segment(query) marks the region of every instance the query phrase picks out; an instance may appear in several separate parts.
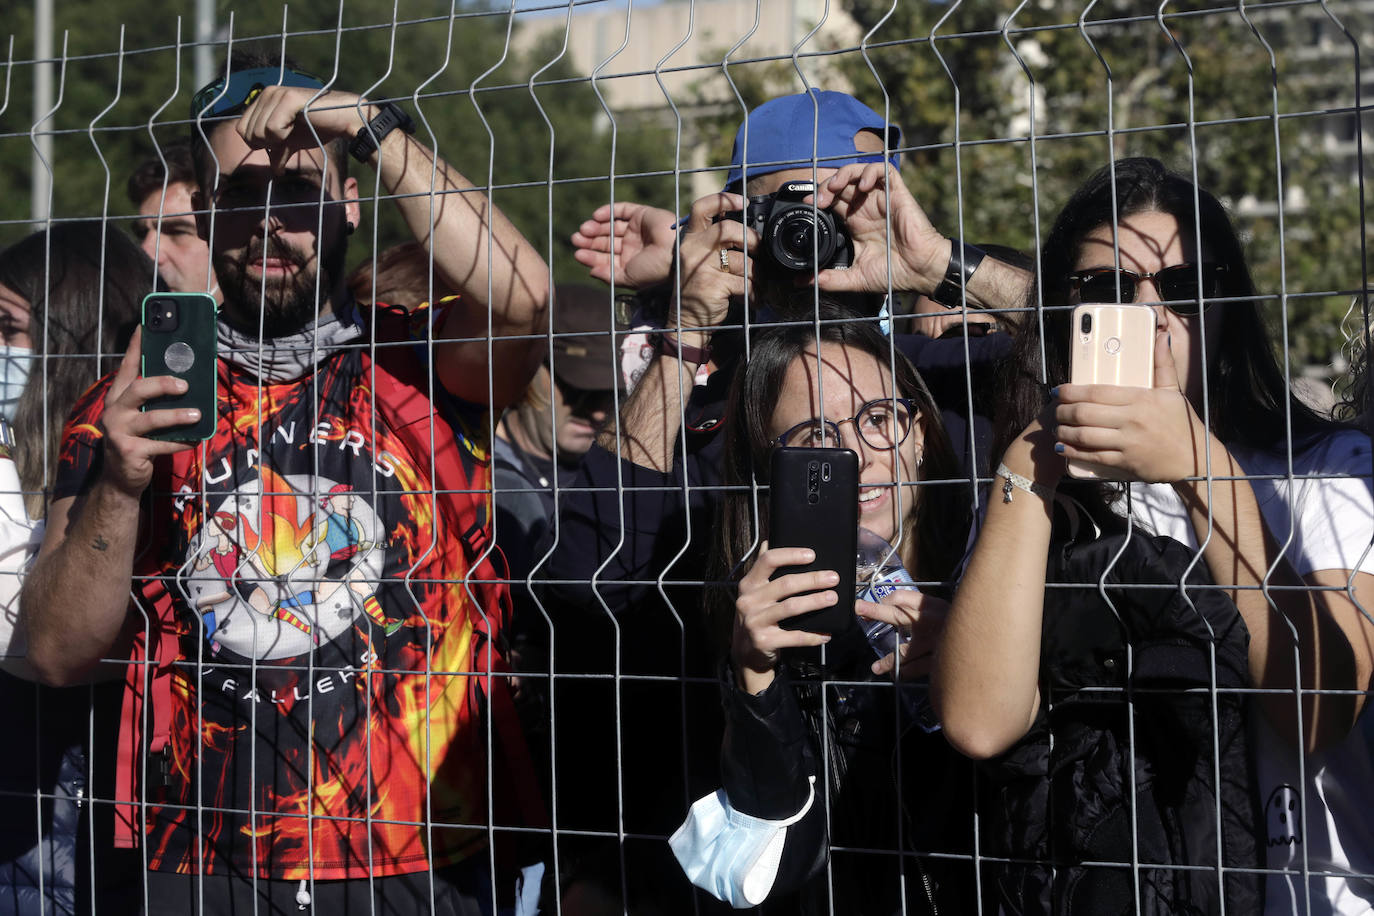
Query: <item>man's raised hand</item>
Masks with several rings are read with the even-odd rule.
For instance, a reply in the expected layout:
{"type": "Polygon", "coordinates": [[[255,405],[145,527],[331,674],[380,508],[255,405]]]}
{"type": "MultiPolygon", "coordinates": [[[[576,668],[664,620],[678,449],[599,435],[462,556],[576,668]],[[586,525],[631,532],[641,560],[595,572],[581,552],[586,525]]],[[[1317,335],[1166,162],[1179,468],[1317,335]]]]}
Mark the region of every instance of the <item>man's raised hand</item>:
{"type": "Polygon", "coordinates": [[[676,233],[676,216],[670,211],[622,200],[614,205],[603,205],[571,236],[575,259],[589,268],[591,278],[630,288],[643,288],[665,280],[670,272],[676,233]],[[614,251],[614,276],[612,276],[612,251],[614,251]]]}

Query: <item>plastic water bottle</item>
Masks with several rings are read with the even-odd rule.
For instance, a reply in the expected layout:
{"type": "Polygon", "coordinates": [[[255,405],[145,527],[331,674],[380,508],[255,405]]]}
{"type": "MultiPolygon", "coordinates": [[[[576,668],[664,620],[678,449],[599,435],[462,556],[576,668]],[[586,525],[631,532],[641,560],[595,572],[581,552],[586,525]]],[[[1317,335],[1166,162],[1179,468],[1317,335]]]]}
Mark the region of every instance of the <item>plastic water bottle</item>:
{"type": "MultiPolygon", "coordinates": [[[[898,554],[886,540],[868,529],[859,527],[856,562],[856,597],[861,600],[877,603],[900,588],[915,588],[914,581],[904,566],[898,554]]],[[[929,702],[928,679],[922,678],[916,681],[898,684],[899,700],[909,719],[928,733],[939,731],[940,725],[929,702]]],[[[896,627],[886,622],[859,618],[858,622],[876,656],[882,658],[895,652],[900,645],[910,640],[910,636],[904,634],[896,627]]]]}
{"type": "MultiPolygon", "coordinates": [[[[900,587],[910,586],[914,581],[905,568],[898,554],[886,540],[868,529],[859,527],[856,566],[857,599],[877,603],[900,587]]],[[[885,622],[859,618],[859,624],[879,659],[895,652],[898,645],[907,640],[894,625],[885,622]]]]}

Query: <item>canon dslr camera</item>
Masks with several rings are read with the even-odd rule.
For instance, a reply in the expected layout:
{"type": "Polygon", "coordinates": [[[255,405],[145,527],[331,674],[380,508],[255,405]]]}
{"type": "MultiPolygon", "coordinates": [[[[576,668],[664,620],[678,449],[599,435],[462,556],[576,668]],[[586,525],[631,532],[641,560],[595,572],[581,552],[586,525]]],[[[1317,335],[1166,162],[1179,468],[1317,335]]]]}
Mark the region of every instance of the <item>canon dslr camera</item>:
{"type": "Polygon", "coordinates": [[[813,273],[818,270],[849,267],[853,259],[853,244],[841,220],[828,210],[818,210],[802,200],[816,192],[815,183],[809,180],[788,181],[775,194],[749,197],[745,211],[735,210],[722,213],[719,219],[731,219],[744,223],[760,234],[762,251],[777,264],[788,271],[813,273]]]}

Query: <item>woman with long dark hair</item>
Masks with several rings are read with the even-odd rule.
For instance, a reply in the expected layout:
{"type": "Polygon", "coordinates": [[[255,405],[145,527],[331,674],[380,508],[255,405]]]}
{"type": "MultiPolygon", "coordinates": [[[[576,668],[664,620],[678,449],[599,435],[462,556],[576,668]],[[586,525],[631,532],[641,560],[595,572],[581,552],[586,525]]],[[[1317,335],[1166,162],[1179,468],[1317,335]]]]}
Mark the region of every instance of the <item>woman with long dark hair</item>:
{"type": "Polygon", "coordinates": [[[969,798],[969,774],[917,710],[924,691],[909,684],[928,673],[930,648],[940,628],[951,576],[967,542],[968,489],[949,482],[962,476],[932,399],[913,366],[867,321],[822,304],[820,328],[810,322],[756,332],[730,393],[716,581],[723,583],[707,606],[724,657],[723,684],[727,724],[722,756],[723,792],[733,810],[770,823],[788,822],[775,880],[751,887],[780,912],[829,912],[831,904],[848,913],[896,913],[905,894],[911,912],[944,911],[972,891],[972,869],[923,853],[971,850],[956,838],[972,821],[950,812],[969,798]],[[853,450],[859,455],[859,525],[895,547],[896,556],[921,587],[897,589],[880,603],[856,602],[857,619],[898,625],[911,639],[881,659],[857,624],[831,636],[780,627],[788,618],[821,607],[852,603],[855,596],[836,594],[834,571],[770,577],[780,568],[811,561],[804,548],[771,548],[767,493],[751,484],[767,485],[772,450],[819,443],[853,450]]]}
{"type": "MultiPolygon", "coordinates": [[[[1005,868],[1000,889],[1013,910],[1071,912],[1197,912],[1258,910],[1259,884],[1243,870],[1258,864],[1267,845],[1270,867],[1292,870],[1267,882],[1269,911],[1284,912],[1304,896],[1299,869],[1369,872],[1373,847],[1364,812],[1373,782],[1367,718],[1359,719],[1372,668],[1371,628],[1359,608],[1374,607],[1374,561],[1363,555],[1374,534],[1369,437],[1320,418],[1293,395],[1286,382],[1236,233],[1218,200],[1153,159],[1123,159],[1093,175],[1062,210],[1041,252],[1041,320],[1026,322],[1008,375],[1003,454],[985,522],[949,617],[931,685],[948,739],[995,776],[1006,856],[1053,859],[1058,868],[1005,868]],[[1155,312],[1153,388],[1068,384],[1072,306],[1092,302],[1148,303],[1155,312]],[[1066,477],[1068,459],[1091,462],[1125,484],[1066,477]],[[1248,722],[1242,691],[1261,687],[1248,722]],[[1245,743],[1253,744],[1259,784],[1250,775],[1245,743]]],[[[1374,901],[1365,880],[1313,877],[1313,896],[1374,901]]]]}
{"type": "MultiPolygon", "coordinates": [[[[47,231],[33,233],[0,253],[0,414],[7,446],[0,460],[0,611],[0,727],[26,750],[6,756],[0,768],[0,823],[11,825],[0,848],[0,884],[5,899],[16,902],[19,912],[74,912],[110,909],[105,899],[98,907],[89,894],[94,883],[77,877],[89,873],[90,854],[82,854],[80,839],[92,831],[111,831],[109,806],[83,805],[83,797],[113,797],[113,733],[118,720],[119,684],[57,689],[38,686],[26,659],[18,602],[21,579],[42,540],[48,493],[55,477],[61,434],[72,405],[102,374],[116,366],[138,321],[141,299],[154,290],[155,266],[121,230],[97,220],[56,223],[47,231]],[[92,728],[105,757],[87,766],[88,737],[92,728]],[[41,821],[42,841],[33,830],[41,821]]],[[[114,868],[96,877],[96,884],[119,880],[114,868]]],[[[103,850],[109,845],[108,837],[93,844],[103,850]]],[[[102,852],[98,863],[108,864],[109,852],[102,852]]]]}

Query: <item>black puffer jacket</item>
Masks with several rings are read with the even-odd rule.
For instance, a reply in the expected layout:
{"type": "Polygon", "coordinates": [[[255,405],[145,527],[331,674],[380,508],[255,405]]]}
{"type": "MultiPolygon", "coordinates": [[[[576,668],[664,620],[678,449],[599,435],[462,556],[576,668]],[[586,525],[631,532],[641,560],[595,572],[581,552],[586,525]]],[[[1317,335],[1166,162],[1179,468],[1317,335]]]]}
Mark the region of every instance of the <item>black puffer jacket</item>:
{"type": "Polygon", "coordinates": [[[1232,871],[1219,881],[1218,848],[1225,867],[1257,868],[1263,865],[1251,762],[1247,747],[1245,697],[1235,689],[1248,687],[1247,631],[1234,604],[1211,584],[1205,565],[1177,541],[1119,530],[1083,543],[1060,538],[1049,559],[1041,655],[1042,708],[1031,731],[1006,754],[982,767],[995,793],[983,810],[992,823],[993,854],[1023,860],[989,871],[1001,906],[1012,913],[1093,914],[1135,913],[1152,914],[1207,914],[1221,911],[1252,914],[1262,910],[1262,886],[1256,875],[1232,871]],[[1105,599],[1097,584],[1106,570],[1105,599]]]}
{"type": "Polygon", "coordinates": [[[867,668],[875,657],[857,626],[830,642],[824,670],[813,656],[797,653],[780,668],[773,685],[755,697],[739,691],[729,670],[722,673],[727,729],[721,757],[723,787],[735,809],[774,821],[795,815],[807,801],[809,776],[816,776],[816,801],[805,819],[789,828],[778,875],[763,911],[771,913],[944,914],[972,912],[973,871],[970,858],[974,768],[951,750],[939,732],[928,734],[895,710],[897,693],[890,681],[874,681],[867,668]]]}

